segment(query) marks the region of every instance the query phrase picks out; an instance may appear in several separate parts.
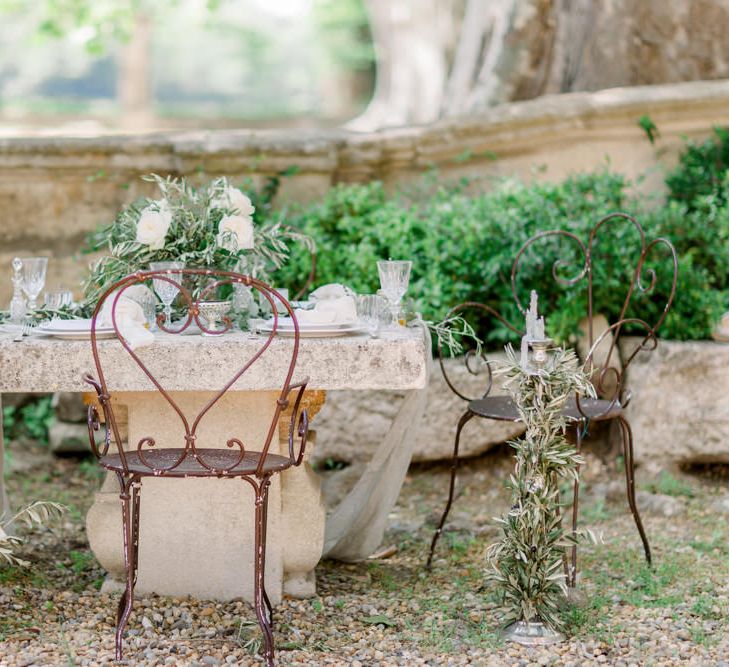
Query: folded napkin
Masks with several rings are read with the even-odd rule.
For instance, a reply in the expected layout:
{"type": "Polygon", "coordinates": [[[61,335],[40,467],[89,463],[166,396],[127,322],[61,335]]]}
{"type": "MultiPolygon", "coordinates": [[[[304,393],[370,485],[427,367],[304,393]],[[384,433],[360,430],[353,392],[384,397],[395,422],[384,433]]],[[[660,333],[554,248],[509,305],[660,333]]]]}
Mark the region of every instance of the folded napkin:
{"type": "Polygon", "coordinates": [[[357,320],[356,302],[352,296],[342,296],[335,298],[330,298],[322,300],[317,300],[315,306],[312,310],[307,310],[297,309],[294,311],[298,321],[303,324],[337,324],[352,323],[357,320]]]}
{"type": "MultiPolygon", "coordinates": [[[[147,328],[148,324],[142,306],[136,301],[125,294],[119,298],[115,311],[116,322],[118,330],[132,350],[151,345],[154,340],[154,334],[147,328]]],[[[111,314],[116,294],[112,294],[106,300],[97,321],[99,327],[113,327],[111,314]]]]}
{"type": "Polygon", "coordinates": [[[324,285],[314,290],[309,296],[309,300],[314,302],[319,301],[332,300],[347,296],[351,297],[355,296],[354,290],[338,283],[333,283],[324,285]]]}

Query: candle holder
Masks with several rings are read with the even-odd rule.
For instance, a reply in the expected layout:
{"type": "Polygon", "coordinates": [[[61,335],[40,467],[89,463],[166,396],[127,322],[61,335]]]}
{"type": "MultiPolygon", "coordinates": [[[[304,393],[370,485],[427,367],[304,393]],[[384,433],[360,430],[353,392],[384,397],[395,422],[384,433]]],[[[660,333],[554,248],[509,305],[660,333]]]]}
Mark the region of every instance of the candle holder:
{"type": "Polygon", "coordinates": [[[553,340],[545,335],[545,326],[544,317],[538,317],[538,296],[536,291],[531,291],[530,308],[525,312],[526,324],[526,334],[522,337],[521,348],[521,367],[524,372],[530,375],[537,374],[546,367],[549,359],[549,349],[553,344],[553,340]]]}
{"type": "Polygon", "coordinates": [[[566,639],[563,634],[555,630],[543,622],[538,620],[527,621],[521,620],[513,623],[506,627],[503,632],[503,639],[527,646],[536,646],[556,644],[562,642],[566,639]]]}

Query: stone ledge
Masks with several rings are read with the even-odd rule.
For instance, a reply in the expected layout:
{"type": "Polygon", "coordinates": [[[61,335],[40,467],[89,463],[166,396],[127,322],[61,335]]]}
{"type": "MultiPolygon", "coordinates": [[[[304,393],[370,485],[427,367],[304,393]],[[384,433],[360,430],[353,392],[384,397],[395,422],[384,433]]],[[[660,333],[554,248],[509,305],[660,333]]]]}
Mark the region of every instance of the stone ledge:
{"type": "MultiPolygon", "coordinates": [[[[708,341],[661,341],[654,352],[640,352],[627,369],[627,386],[633,391],[633,398],[627,409],[627,415],[633,429],[636,461],[650,467],[654,465],[705,463],[729,463],[729,345],[708,341]]],[[[634,349],[639,339],[623,338],[620,343],[622,357],[634,349]]]]}

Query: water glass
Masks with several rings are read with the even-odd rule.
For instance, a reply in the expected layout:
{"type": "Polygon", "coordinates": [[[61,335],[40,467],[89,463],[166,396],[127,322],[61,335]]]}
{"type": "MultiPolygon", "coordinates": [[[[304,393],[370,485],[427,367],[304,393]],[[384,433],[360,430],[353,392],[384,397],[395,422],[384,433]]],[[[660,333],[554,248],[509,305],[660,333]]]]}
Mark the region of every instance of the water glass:
{"type": "MultiPolygon", "coordinates": [[[[153,285],[155,292],[164,306],[164,312],[165,322],[167,325],[171,324],[172,314],[171,304],[179,292],[179,288],[174,284],[163,279],[153,278],[153,285]]],[[[174,261],[150,262],[150,270],[155,271],[164,271],[170,279],[181,285],[182,281],[182,273],[176,272],[185,268],[184,262],[174,261]]]]}
{"type": "Polygon", "coordinates": [[[387,301],[382,297],[375,294],[367,294],[357,296],[357,314],[359,319],[364,325],[372,338],[377,338],[383,315],[387,312],[386,307],[387,301]]]}
{"type": "Polygon", "coordinates": [[[73,291],[62,288],[48,291],[44,292],[44,303],[46,308],[57,311],[66,306],[70,306],[73,302],[73,291]]]}
{"type": "Polygon", "coordinates": [[[28,299],[27,310],[35,310],[37,307],[37,299],[45,284],[48,261],[48,257],[30,257],[28,258],[21,258],[22,264],[22,280],[21,287],[28,299]]]}
{"type": "Polygon", "coordinates": [[[412,262],[399,260],[389,260],[387,261],[378,261],[377,264],[381,288],[390,305],[392,325],[397,327],[399,323],[399,312],[402,300],[408,288],[412,262]]]}

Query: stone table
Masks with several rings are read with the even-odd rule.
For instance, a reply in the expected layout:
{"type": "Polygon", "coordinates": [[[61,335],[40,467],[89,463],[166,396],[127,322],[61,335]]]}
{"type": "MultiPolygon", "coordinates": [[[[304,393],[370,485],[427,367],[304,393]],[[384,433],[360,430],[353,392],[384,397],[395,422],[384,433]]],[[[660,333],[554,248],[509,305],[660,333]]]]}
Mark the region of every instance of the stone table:
{"type": "MultiPolygon", "coordinates": [[[[356,487],[331,514],[331,525],[326,525],[319,478],[307,463],[274,476],[269,499],[269,520],[266,583],[268,594],[275,603],[285,594],[300,597],[315,595],[314,567],[325,552],[348,561],[366,557],[379,543],[406,472],[413,445],[413,421],[419,419],[424,405],[430,355],[429,339],[420,328],[400,330],[376,339],[361,336],[301,339],[294,381],[309,377],[306,401],[313,416],[324,402],[326,390],[409,390],[402,414],[356,487]]],[[[253,496],[249,485],[240,479],[144,479],[140,523],[139,592],[226,600],[241,596],[252,600],[253,536],[253,496]]],[[[215,337],[156,334],[154,345],[137,351],[142,360],[185,411],[197,411],[260,346],[260,338],[237,332],[215,337]]],[[[265,354],[246,372],[201,423],[200,438],[216,444],[240,433],[250,449],[270,425],[276,397],[283,381],[293,340],[276,337],[265,354]]],[[[95,372],[89,341],[65,341],[37,336],[14,343],[8,333],[0,333],[0,392],[88,392],[89,388],[81,379],[83,371],[95,372]]],[[[153,433],[159,446],[179,446],[181,427],[178,418],[116,339],[98,342],[109,389],[120,413],[126,408],[129,443],[153,433]]],[[[104,587],[112,590],[123,577],[121,518],[117,481],[108,474],[87,516],[87,532],[92,550],[110,575],[104,587]]],[[[271,453],[284,453],[286,420],[281,420],[279,451],[273,442],[271,453]]],[[[0,473],[0,513],[8,506],[0,473]]],[[[3,444],[0,434],[0,463],[3,444]]]]}

